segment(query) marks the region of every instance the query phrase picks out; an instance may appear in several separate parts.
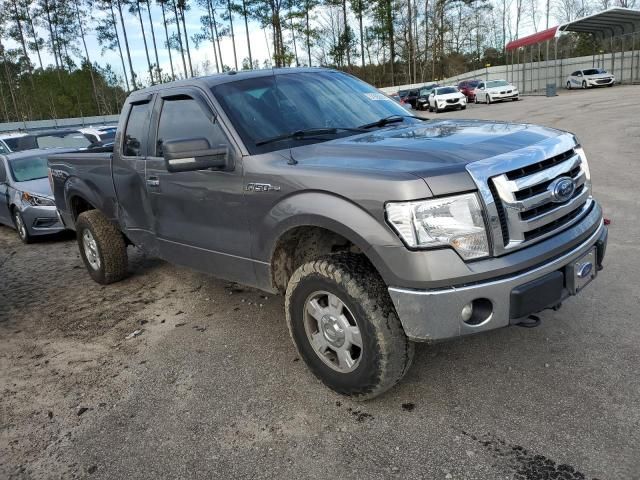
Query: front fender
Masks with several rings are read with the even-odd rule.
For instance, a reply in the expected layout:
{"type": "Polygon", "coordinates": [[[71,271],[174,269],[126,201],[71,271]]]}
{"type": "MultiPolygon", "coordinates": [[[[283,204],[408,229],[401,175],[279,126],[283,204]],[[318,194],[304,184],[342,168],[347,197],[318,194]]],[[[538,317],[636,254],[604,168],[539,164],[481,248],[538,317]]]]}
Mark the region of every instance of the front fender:
{"type": "Polygon", "coordinates": [[[288,231],[294,228],[304,226],[313,226],[327,229],[346,238],[364,252],[380,273],[386,270],[382,260],[372,246],[403,246],[397,235],[385,224],[383,211],[378,217],[354,203],[343,197],[320,192],[305,192],[284,198],[270,210],[254,236],[254,258],[264,262],[270,262],[279,239],[288,231]]]}

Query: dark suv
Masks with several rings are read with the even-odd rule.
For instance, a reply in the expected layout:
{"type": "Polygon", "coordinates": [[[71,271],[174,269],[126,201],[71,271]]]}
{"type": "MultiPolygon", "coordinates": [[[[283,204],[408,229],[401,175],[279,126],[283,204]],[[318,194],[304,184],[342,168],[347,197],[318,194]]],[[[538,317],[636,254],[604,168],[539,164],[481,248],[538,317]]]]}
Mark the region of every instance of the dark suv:
{"type": "Polygon", "coordinates": [[[405,92],[407,93],[403,97],[401,94],[401,98],[404,104],[410,104],[413,109],[416,109],[416,103],[419,96],[419,89],[411,89],[405,92]]]}

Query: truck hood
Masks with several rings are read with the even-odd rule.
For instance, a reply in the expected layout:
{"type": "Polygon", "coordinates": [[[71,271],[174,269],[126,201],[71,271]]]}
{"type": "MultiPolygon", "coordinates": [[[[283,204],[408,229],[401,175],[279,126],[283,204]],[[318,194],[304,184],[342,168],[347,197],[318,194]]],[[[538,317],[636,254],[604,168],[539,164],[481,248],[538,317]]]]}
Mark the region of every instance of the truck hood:
{"type": "Polygon", "coordinates": [[[293,148],[290,153],[300,164],[338,170],[347,169],[404,172],[418,176],[428,181],[432,177],[454,173],[465,172],[465,166],[469,163],[490,158],[524,148],[567,133],[561,131],[536,125],[470,120],[435,120],[417,124],[402,125],[315,144],[293,148]]]}
{"type": "Polygon", "coordinates": [[[53,195],[51,189],[48,178],[43,178],[21,182],[17,182],[13,185],[17,190],[39,196],[53,199],[53,195]]]}

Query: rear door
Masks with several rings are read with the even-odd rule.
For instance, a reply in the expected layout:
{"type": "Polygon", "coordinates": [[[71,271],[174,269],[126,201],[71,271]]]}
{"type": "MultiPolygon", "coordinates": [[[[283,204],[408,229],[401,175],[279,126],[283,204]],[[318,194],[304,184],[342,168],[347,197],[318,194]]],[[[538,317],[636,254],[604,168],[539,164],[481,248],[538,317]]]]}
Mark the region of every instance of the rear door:
{"type": "Polygon", "coordinates": [[[8,193],[9,186],[8,182],[9,182],[7,167],[6,162],[4,158],[0,158],[0,223],[5,224],[11,224],[12,220],[9,210],[9,206],[8,202],[9,198],[9,191],[8,193]]]}
{"type": "Polygon", "coordinates": [[[158,241],[162,257],[170,261],[214,274],[219,277],[253,285],[255,277],[253,263],[250,259],[250,235],[246,217],[243,190],[242,156],[223,124],[219,123],[212,104],[204,93],[195,88],[176,88],[168,90],[158,98],[154,111],[154,123],[158,129],[150,136],[156,140],[149,148],[155,150],[147,159],[146,172],[158,241]],[[162,154],[163,143],[172,140],[202,138],[207,139],[211,148],[227,148],[229,163],[228,168],[220,170],[203,170],[187,172],[168,172],[162,154]]]}
{"type": "Polygon", "coordinates": [[[113,156],[112,167],[114,186],[118,200],[118,214],[123,229],[132,242],[152,254],[157,254],[153,224],[153,213],[151,209],[145,174],[145,163],[147,155],[149,130],[152,106],[152,95],[146,95],[139,98],[133,97],[123,111],[127,118],[122,127],[123,131],[117,140],[120,153],[113,156]]]}

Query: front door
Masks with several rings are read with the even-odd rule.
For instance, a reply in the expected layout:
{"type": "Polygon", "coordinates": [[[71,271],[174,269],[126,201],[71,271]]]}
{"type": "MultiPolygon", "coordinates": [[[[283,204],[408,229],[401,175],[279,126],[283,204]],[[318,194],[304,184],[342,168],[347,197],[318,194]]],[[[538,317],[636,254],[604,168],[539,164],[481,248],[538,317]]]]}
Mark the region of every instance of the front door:
{"type": "Polygon", "coordinates": [[[245,213],[242,171],[242,158],[237,148],[218,121],[211,105],[204,94],[195,88],[169,89],[156,103],[154,114],[157,126],[155,145],[155,152],[146,159],[146,175],[161,256],[167,260],[213,274],[219,277],[252,285],[255,279],[253,263],[250,259],[250,235],[245,213]],[[228,148],[229,168],[218,170],[205,170],[168,173],[162,154],[162,143],[173,140],[203,138],[208,141],[211,148],[228,148]]]}

